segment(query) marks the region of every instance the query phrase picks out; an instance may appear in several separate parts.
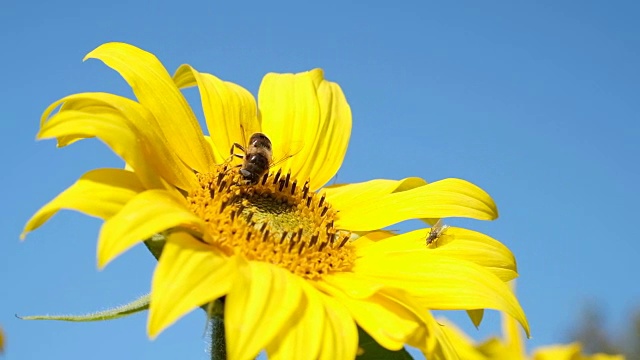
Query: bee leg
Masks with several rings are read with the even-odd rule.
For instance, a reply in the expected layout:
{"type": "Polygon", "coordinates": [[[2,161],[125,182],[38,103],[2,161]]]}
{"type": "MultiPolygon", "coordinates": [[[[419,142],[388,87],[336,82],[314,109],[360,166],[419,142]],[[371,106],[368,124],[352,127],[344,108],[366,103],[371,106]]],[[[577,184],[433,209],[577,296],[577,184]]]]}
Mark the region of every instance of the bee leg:
{"type": "Polygon", "coordinates": [[[238,155],[234,153],[235,148],[239,148],[243,153],[247,153],[246,152],[245,148],[241,145],[237,143],[233,143],[230,150],[230,155],[234,155],[238,156],[238,155]]]}
{"type": "Polygon", "coordinates": [[[246,153],[245,148],[241,145],[237,143],[233,143],[230,150],[230,156],[227,161],[227,162],[231,162],[234,156],[240,158],[240,159],[244,159],[244,155],[242,154],[237,154],[233,151],[237,148],[239,149],[244,153],[246,153]]]}
{"type": "Polygon", "coordinates": [[[233,154],[228,158],[227,158],[226,162],[230,163],[231,161],[232,163],[233,158],[236,157],[242,159],[244,159],[244,156],[239,154],[233,154]]]}

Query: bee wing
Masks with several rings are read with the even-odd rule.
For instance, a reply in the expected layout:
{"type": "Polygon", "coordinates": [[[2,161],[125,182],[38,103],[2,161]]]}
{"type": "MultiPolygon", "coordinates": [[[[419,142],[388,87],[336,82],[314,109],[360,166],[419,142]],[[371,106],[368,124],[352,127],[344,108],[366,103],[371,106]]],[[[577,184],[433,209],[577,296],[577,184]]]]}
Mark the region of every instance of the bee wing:
{"type": "Polygon", "coordinates": [[[443,221],[441,220],[443,219],[438,219],[436,223],[433,225],[431,229],[432,229],[431,232],[440,232],[443,228],[445,226],[443,221]]]}
{"type": "Polygon", "coordinates": [[[286,148],[278,147],[274,148],[273,160],[270,167],[274,167],[279,165],[285,173],[290,169],[290,163],[286,162],[291,158],[301,152],[304,146],[302,142],[298,140],[298,142],[287,144],[286,148]]]}

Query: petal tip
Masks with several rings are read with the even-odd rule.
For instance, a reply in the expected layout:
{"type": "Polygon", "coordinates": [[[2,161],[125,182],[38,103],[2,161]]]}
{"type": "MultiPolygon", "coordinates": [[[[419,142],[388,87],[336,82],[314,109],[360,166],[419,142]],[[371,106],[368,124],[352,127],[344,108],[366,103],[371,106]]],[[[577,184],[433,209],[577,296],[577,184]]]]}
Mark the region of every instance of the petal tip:
{"type": "Polygon", "coordinates": [[[147,331],[149,339],[152,341],[156,339],[158,337],[159,333],[157,330],[156,332],[154,328],[152,332],[152,329],[148,329],[147,331]]]}
{"type": "Polygon", "coordinates": [[[492,213],[492,219],[490,220],[495,220],[499,218],[499,213],[497,205],[492,201],[491,207],[492,213]]]}
{"type": "Polygon", "coordinates": [[[135,46],[126,43],[120,42],[107,42],[100,45],[93,50],[91,51],[83,58],[83,62],[89,59],[95,58],[99,58],[101,52],[105,50],[109,50],[109,48],[114,48],[119,47],[124,49],[129,48],[134,48],[135,46]]]}
{"type": "Polygon", "coordinates": [[[150,340],[155,340],[159,335],[161,331],[158,326],[152,323],[152,319],[149,315],[149,320],[147,324],[147,334],[150,340]]]}
{"type": "MultiPolygon", "coordinates": [[[[157,303],[154,307],[154,301],[151,299],[147,324],[147,334],[150,340],[154,340],[171,324],[166,322],[166,316],[162,316],[165,318],[160,318],[159,315],[162,315],[157,307],[157,303]]],[[[153,292],[152,297],[153,299],[153,292]]]]}
{"type": "Polygon", "coordinates": [[[97,256],[97,267],[100,271],[104,269],[115,257],[116,256],[109,256],[105,255],[105,252],[101,246],[99,245],[97,256]]]}
{"type": "Polygon", "coordinates": [[[100,271],[104,269],[108,263],[99,257],[97,259],[97,269],[100,271]]]}
{"type": "Polygon", "coordinates": [[[84,62],[88,60],[89,59],[93,59],[98,57],[94,54],[100,51],[104,46],[108,44],[109,43],[105,43],[100,45],[85,55],[82,60],[84,62]]]}

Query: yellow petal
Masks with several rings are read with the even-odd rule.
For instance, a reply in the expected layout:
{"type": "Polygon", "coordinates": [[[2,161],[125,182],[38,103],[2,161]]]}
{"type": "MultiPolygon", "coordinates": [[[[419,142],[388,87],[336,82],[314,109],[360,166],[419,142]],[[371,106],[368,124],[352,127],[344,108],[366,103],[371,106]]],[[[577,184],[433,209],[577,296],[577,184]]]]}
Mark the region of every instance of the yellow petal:
{"type": "Polygon", "coordinates": [[[339,218],[336,222],[336,227],[357,231],[365,231],[379,229],[405,220],[421,218],[465,217],[483,220],[492,220],[498,217],[497,209],[491,197],[481,189],[473,184],[460,179],[446,179],[405,191],[393,193],[372,199],[366,203],[360,202],[340,208],[339,218]]]}
{"type": "Polygon", "coordinates": [[[345,306],[332,297],[322,294],[320,294],[325,308],[325,319],[324,344],[318,359],[324,360],[345,359],[355,359],[358,346],[358,335],[356,325],[345,306]]]}
{"type": "Polygon", "coordinates": [[[101,60],[108,66],[120,73],[131,87],[139,102],[154,115],[173,149],[186,164],[199,172],[206,172],[213,166],[214,162],[213,156],[204,139],[203,134],[198,122],[189,105],[159,60],[152,54],[131,45],[122,43],[107,43],[100,46],[88,54],[84,59],[93,58],[101,60]]]}
{"type": "Polygon", "coordinates": [[[404,191],[425,185],[427,184],[423,179],[415,177],[411,177],[400,180],[377,179],[359,183],[334,185],[326,187],[322,189],[326,196],[327,201],[334,207],[338,209],[344,209],[349,207],[353,207],[373,201],[383,196],[396,192],[404,191]]]}
{"type": "MultiPolygon", "coordinates": [[[[444,256],[470,261],[484,267],[506,282],[512,280],[517,277],[515,257],[508,248],[498,241],[484,234],[470,230],[456,227],[447,227],[437,240],[436,247],[427,249],[426,242],[430,229],[422,229],[413,231],[381,240],[366,246],[359,246],[358,256],[377,256],[383,259],[391,253],[410,252],[421,253],[428,257],[427,252],[431,252],[444,256]]],[[[368,235],[364,235],[363,243],[365,243],[368,235]]],[[[358,239],[357,244],[362,239],[358,239]]]]}
{"type": "Polygon", "coordinates": [[[287,271],[272,264],[260,262],[250,262],[238,276],[225,300],[225,329],[227,341],[227,352],[229,359],[247,359],[255,357],[263,349],[279,334],[288,330],[289,323],[300,316],[301,312],[305,311],[306,303],[300,284],[292,279],[293,275],[287,271]]]}
{"type": "MultiPolygon", "coordinates": [[[[506,351],[511,354],[520,354],[523,359],[526,357],[526,351],[522,336],[521,330],[518,326],[516,320],[512,317],[508,315],[503,313],[502,315],[502,329],[505,346],[506,351]]],[[[511,283],[512,291],[515,283],[511,283]]]]}
{"type": "Polygon", "coordinates": [[[76,138],[97,136],[103,141],[138,173],[141,181],[146,188],[166,188],[167,186],[153,168],[149,167],[141,147],[142,143],[131,128],[123,122],[120,114],[115,111],[109,112],[105,110],[99,113],[71,110],[57,113],[43,126],[38,134],[38,138],[42,139],[51,138],[76,138]]]}
{"type": "MultiPolygon", "coordinates": [[[[82,110],[82,105],[84,105],[83,99],[92,97],[93,93],[79,93],[65,97],[54,102],[47,107],[41,116],[40,123],[40,127],[43,127],[53,112],[58,108],[58,111],[73,110],[82,110]],[[72,105],[65,105],[70,104],[72,105]]],[[[57,140],[57,146],[62,147],[67,146],[81,139],[93,138],[94,136],[83,134],[74,134],[58,137],[57,140]]],[[[95,93],[96,94],[102,94],[100,93],[95,93]]]]}
{"type": "Polygon", "coordinates": [[[294,318],[288,331],[275,338],[267,348],[267,352],[270,359],[325,359],[329,360],[340,359],[353,359],[356,355],[358,340],[358,332],[354,321],[348,311],[341,303],[312,287],[304,281],[300,281],[307,300],[306,310],[300,316],[299,321],[294,318]]]}
{"type": "Polygon", "coordinates": [[[322,70],[316,69],[311,72],[317,88],[317,96],[320,107],[320,120],[319,131],[316,135],[315,144],[307,164],[312,167],[310,174],[310,187],[313,191],[323,186],[336,174],[343,161],[349,142],[352,124],[351,110],[339,85],[335,83],[324,80],[322,70]]]}
{"type": "MultiPolygon", "coordinates": [[[[335,287],[333,283],[320,284],[322,290],[332,296],[345,306],[360,327],[382,346],[390,350],[399,350],[412,338],[414,333],[424,328],[424,322],[419,314],[421,310],[401,301],[402,296],[390,297],[381,292],[375,293],[363,300],[359,300],[349,296],[340,289],[335,287]]],[[[410,344],[415,346],[420,344],[410,344]]]]}
{"type": "Polygon", "coordinates": [[[597,354],[587,355],[583,355],[578,359],[581,360],[625,360],[625,356],[623,355],[612,355],[601,353],[595,353],[597,354]]]}
{"type": "Polygon", "coordinates": [[[512,348],[507,347],[500,338],[494,337],[487,340],[476,346],[476,349],[481,353],[488,359],[506,359],[523,360],[527,360],[528,358],[525,353],[518,352],[514,352],[512,348]]]}
{"type": "Polygon", "coordinates": [[[163,190],[150,190],[141,193],[135,197],[124,206],[120,212],[105,222],[101,230],[98,245],[98,267],[102,268],[113,259],[137,243],[147,239],[153,235],[172,228],[179,227],[193,231],[204,236],[205,222],[187,209],[184,199],[179,199],[171,193],[163,190]]]}
{"type": "Polygon", "coordinates": [[[96,169],[83,174],[78,181],[36,212],[27,223],[20,237],[24,239],[27,233],[38,228],[61,209],[77,210],[86,214],[104,219],[108,219],[121,210],[123,206],[137,194],[145,190],[134,173],[120,169],[96,169]]]}
{"type": "Polygon", "coordinates": [[[258,121],[256,103],[252,94],[240,86],[230,82],[223,81],[213,75],[205,73],[200,73],[188,65],[183,65],[175,72],[174,79],[177,86],[181,88],[197,85],[199,89],[204,114],[214,148],[214,155],[216,163],[221,163],[229,159],[231,146],[236,142],[245,147],[252,134],[260,131],[260,125],[258,121]]]}
{"type": "Polygon", "coordinates": [[[158,263],[153,278],[147,330],[150,337],[154,338],[167,327],[195,308],[227,294],[234,280],[239,263],[234,259],[221,255],[212,246],[206,245],[184,232],[177,232],[170,235],[158,263]]]}
{"type": "Polygon", "coordinates": [[[285,173],[291,169],[293,179],[298,179],[304,182],[310,177],[313,164],[307,162],[313,152],[320,126],[320,119],[321,111],[316,92],[313,71],[294,74],[283,74],[269,73],[264,77],[259,90],[258,101],[261,117],[262,130],[271,140],[273,147],[273,160],[277,161],[292,154],[294,156],[278,165],[285,173]]]}
{"type": "MultiPolygon", "coordinates": [[[[437,323],[429,311],[424,309],[419,303],[405,293],[392,288],[378,288],[375,292],[363,297],[364,293],[360,292],[354,297],[353,287],[359,287],[360,283],[370,281],[357,276],[347,276],[343,273],[327,279],[326,285],[320,287],[325,291],[332,294],[342,302],[352,303],[353,307],[347,306],[352,313],[359,326],[365,330],[379,343],[389,349],[396,350],[404,344],[416,347],[426,353],[429,359],[453,360],[458,358],[455,350],[441,329],[441,325],[437,323]],[[381,311],[375,310],[367,311],[366,307],[381,306],[385,309],[381,311]],[[394,347],[383,345],[390,341],[395,343],[394,347]],[[404,327],[406,332],[400,331],[404,327]],[[384,316],[385,320],[378,317],[384,316]]],[[[370,284],[368,287],[373,288],[370,284]]]]}
{"type": "Polygon", "coordinates": [[[584,355],[579,359],[582,360],[625,360],[625,356],[623,355],[612,355],[600,353],[595,353],[597,354],[588,355],[584,355]]]}
{"type": "Polygon", "coordinates": [[[422,350],[428,359],[439,360],[479,360],[481,359],[476,359],[464,357],[457,347],[454,341],[453,342],[444,329],[444,326],[434,319],[432,315],[429,313],[427,325],[429,331],[426,343],[426,349],[422,350]]]}
{"type": "Polygon", "coordinates": [[[492,309],[506,312],[518,320],[528,334],[529,330],[526,317],[516,298],[508,286],[497,277],[483,267],[468,261],[438,255],[431,251],[407,252],[389,253],[384,259],[384,263],[380,263],[380,257],[372,256],[359,258],[353,271],[359,274],[398,289],[403,289],[420,300],[428,309],[445,310],[492,309]]]}
{"type": "Polygon", "coordinates": [[[579,343],[573,343],[568,345],[555,345],[543,347],[536,350],[533,355],[533,360],[580,360],[581,347],[579,343]]]}
{"type": "MultiPolygon", "coordinates": [[[[468,360],[491,360],[475,348],[473,340],[471,339],[452,323],[444,319],[438,319],[438,321],[441,325],[440,327],[447,337],[461,359],[468,360]]],[[[517,359],[509,359],[513,360],[517,359]]]]}
{"type": "MultiPolygon", "coordinates": [[[[317,290],[310,286],[304,281],[294,277],[291,281],[297,281],[303,289],[307,300],[305,310],[300,313],[298,318],[292,319],[287,330],[278,334],[274,339],[267,347],[268,358],[274,360],[282,359],[285,360],[294,359],[307,360],[313,360],[321,358],[320,353],[326,351],[324,335],[326,331],[334,330],[328,326],[325,317],[325,308],[320,295],[317,290]]],[[[329,353],[327,357],[335,355],[329,353]]]]}
{"type": "MultiPolygon", "coordinates": [[[[58,147],[66,146],[81,138],[98,136],[109,145],[116,144],[116,148],[121,149],[118,153],[121,157],[128,156],[124,160],[138,172],[142,178],[152,176],[155,171],[164,179],[175,186],[184,189],[189,189],[197,185],[196,179],[192,169],[188,168],[178,157],[174,152],[152,114],[139,103],[123,97],[106,93],[80,93],[63,98],[50,105],[42,115],[41,124],[42,128],[52,126],[46,124],[51,113],[58,105],[62,104],[60,113],[68,111],[78,111],[87,114],[86,119],[75,119],[81,120],[79,129],[75,130],[72,123],[65,126],[67,135],[58,137],[58,147]],[[117,145],[119,138],[114,134],[108,134],[109,125],[103,125],[96,129],[86,129],[87,124],[93,124],[105,118],[115,122],[114,126],[120,131],[124,131],[128,128],[137,142],[126,146],[117,145]],[[130,156],[132,151],[141,152],[144,159],[142,163],[136,160],[140,155],[130,156]],[[92,118],[93,114],[97,114],[96,122],[87,122],[92,118]],[[97,133],[100,128],[102,132],[97,133]]],[[[125,136],[122,141],[126,140],[131,136],[125,136]]]]}

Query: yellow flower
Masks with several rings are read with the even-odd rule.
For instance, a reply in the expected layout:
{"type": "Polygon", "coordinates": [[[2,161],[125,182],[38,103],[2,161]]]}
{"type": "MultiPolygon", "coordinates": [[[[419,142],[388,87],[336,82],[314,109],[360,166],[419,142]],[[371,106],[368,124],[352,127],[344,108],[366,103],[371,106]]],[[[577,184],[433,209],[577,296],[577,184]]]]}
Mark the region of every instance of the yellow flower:
{"type": "Polygon", "coordinates": [[[444,324],[443,330],[453,346],[457,351],[460,358],[471,360],[500,360],[505,359],[516,360],[624,360],[624,355],[609,355],[603,354],[583,355],[581,351],[581,347],[580,343],[573,343],[565,345],[554,345],[542,347],[535,350],[531,356],[527,356],[523,342],[521,332],[515,320],[509,316],[503,314],[502,321],[503,335],[503,339],[495,337],[478,344],[476,344],[461,331],[452,324],[445,320],[439,318],[439,323],[444,324]]]}
{"type": "Polygon", "coordinates": [[[138,102],[108,93],[84,93],[68,96],[52,104],[43,114],[38,138],[56,138],[60,147],[84,138],[98,137],[127,163],[126,169],[98,169],[91,171],[32,216],[22,235],[39,227],[60,209],[73,209],[104,219],[98,242],[98,264],[100,268],[137,243],[161,233],[168,238],[153,277],[148,332],[152,338],[194,308],[224,296],[224,319],[228,356],[232,359],[254,358],[263,348],[273,358],[355,358],[358,342],[357,325],[385,348],[396,350],[408,343],[437,358],[456,356],[429,309],[468,309],[473,320],[479,323],[483,308],[502,310],[514,316],[528,330],[525,314],[505,282],[517,276],[513,254],[498,241],[469,230],[449,227],[433,245],[426,247],[427,228],[396,236],[378,230],[408,219],[462,217],[489,220],[497,218],[497,209],[491,197],[475,185],[460,179],[447,179],[428,184],[423,179],[379,180],[320,189],[337,173],[346,151],[351,130],[351,111],[339,85],[325,80],[320,69],[297,74],[267,74],[261,83],[257,102],[244,88],[183,64],[172,78],[153,55],[127,44],[108,42],[86,56],[98,59],[120,73],[132,88],[138,102]],[[242,161],[230,155],[230,148],[258,131],[267,135],[273,145],[273,161],[284,160],[254,183],[246,182],[239,171],[242,161]],[[204,136],[196,118],[179,89],[197,85],[210,137],[204,136]]]}

